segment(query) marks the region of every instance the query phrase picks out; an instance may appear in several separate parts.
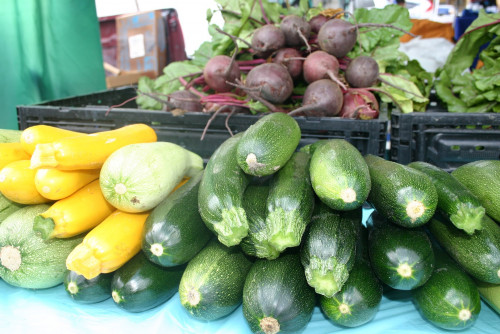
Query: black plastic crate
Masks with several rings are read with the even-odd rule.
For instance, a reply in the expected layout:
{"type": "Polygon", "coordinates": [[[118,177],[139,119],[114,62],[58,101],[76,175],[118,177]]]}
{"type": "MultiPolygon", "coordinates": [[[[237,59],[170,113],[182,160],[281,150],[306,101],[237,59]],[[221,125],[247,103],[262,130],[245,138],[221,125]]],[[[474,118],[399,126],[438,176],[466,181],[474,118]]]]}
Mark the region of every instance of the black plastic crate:
{"type": "Polygon", "coordinates": [[[450,113],[444,110],[436,109],[430,109],[426,112],[418,112],[403,114],[394,110],[391,115],[391,136],[390,160],[405,164],[415,161],[423,161],[431,163],[449,172],[466,163],[479,160],[495,160],[500,159],[500,114],[490,113],[450,113]]]}
{"type": "MultiPolygon", "coordinates": [[[[213,114],[198,112],[188,112],[181,116],[173,116],[170,112],[144,110],[138,109],[134,100],[109,111],[109,106],[117,105],[135,96],[135,91],[133,87],[126,87],[117,89],[53,101],[35,105],[17,107],[19,126],[21,130],[37,124],[44,124],[86,133],[90,133],[118,128],[128,124],[137,123],[145,123],[154,128],[158,136],[158,140],[176,143],[202,156],[205,160],[209,158],[218,146],[230,136],[225,124],[227,115],[217,115],[210,125],[203,140],[200,140],[206,124],[213,114]]],[[[342,138],[350,142],[363,154],[372,154],[385,157],[386,153],[386,139],[388,128],[388,119],[364,120],[353,120],[337,118],[319,118],[295,117],[301,129],[302,135],[299,147],[312,143],[320,139],[342,138]]],[[[258,115],[242,114],[236,114],[230,117],[228,124],[233,134],[244,131],[260,117],[258,115]]]]}

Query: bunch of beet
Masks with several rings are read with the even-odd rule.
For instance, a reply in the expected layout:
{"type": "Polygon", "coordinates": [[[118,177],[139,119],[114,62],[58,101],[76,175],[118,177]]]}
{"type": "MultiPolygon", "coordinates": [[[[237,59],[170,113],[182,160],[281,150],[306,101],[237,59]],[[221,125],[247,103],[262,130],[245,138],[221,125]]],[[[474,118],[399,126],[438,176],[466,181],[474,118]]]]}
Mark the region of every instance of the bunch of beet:
{"type": "Polygon", "coordinates": [[[379,116],[379,104],[376,97],[372,92],[383,92],[376,88],[379,82],[385,82],[380,75],[377,62],[372,57],[362,56],[351,59],[346,56],[356,45],[360,27],[373,27],[401,29],[389,25],[371,24],[354,24],[341,17],[318,15],[308,21],[302,17],[295,15],[285,15],[277,24],[267,21],[254,30],[250,43],[221,30],[219,32],[232,38],[235,47],[231,55],[219,55],[212,58],[206,63],[202,72],[188,78],[181,78],[185,87],[183,94],[169,94],[166,105],[166,109],[202,110],[214,112],[214,116],[221,112],[231,113],[246,111],[254,111],[255,102],[260,102],[268,112],[284,112],[294,116],[337,117],[356,119],[373,119],[379,116]],[[239,50],[237,46],[238,41],[244,42],[249,48],[239,50]]]}

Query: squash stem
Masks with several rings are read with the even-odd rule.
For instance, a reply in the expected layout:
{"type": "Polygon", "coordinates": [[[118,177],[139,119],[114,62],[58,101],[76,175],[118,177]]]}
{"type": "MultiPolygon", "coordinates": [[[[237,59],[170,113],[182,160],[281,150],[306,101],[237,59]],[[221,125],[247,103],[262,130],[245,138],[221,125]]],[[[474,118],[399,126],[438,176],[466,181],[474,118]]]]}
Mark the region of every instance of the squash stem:
{"type": "Polygon", "coordinates": [[[281,252],[290,247],[295,247],[299,245],[307,223],[301,216],[298,210],[286,211],[282,208],[277,208],[273,211],[269,212],[268,216],[266,219],[266,223],[268,231],[269,244],[277,250],[281,252]]]}
{"type": "Polygon", "coordinates": [[[55,226],[54,220],[51,218],[46,218],[40,215],[39,215],[34,218],[33,229],[36,233],[40,235],[42,239],[47,240],[51,238],[52,238],[52,234],[54,230],[55,226]]]}
{"type": "Polygon", "coordinates": [[[275,334],[279,332],[280,330],[280,325],[277,319],[276,319],[272,317],[266,317],[262,319],[261,319],[259,324],[261,329],[263,333],[268,334],[275,334]]]}
{"type": "Polygon", "coordinates": [[[76,246],[66,259],[66,265],[68,269],[74,271],[79,274],[84,276],[88,280],[93,279],[99,275],[101,270],[101,262],[93,253],[92,249],[83,243],[76,246]]]}
{"type": "Polygon", "coordinates": [[[474,231],[482,229],[482,220],[485,214],[485,209],[481,206],[479,207],[470,205],[469,203],[461,203],[456,213],[450,216],[450,221],[458,228],[464,230],[467,234],[472,235],[474,231]]]}
{"type": "Polygon", "coordinates": [[[249,227],[245,211],[241,208],[237,208],[233,206],[229,209],[222,210],[222,221],[213,225],[213,227],[218,236],[219,241],[223,244],[228,247],[238,245],[244,237],[248,236],[248,231],[249,227]]]}
{"type": "Polygon", "coordinates": [[[11,271],[15,271],[19,269],[21,265],[22,261],[20,249],[11,245],[3,246],[0,250],[0,264],[11,271]]]}
{"type": "Polygon", "coordinates": [[[30,168],[35,169],[33,168],[46,167],[58,167],[58,162],[55,155],[55,150],[54,146],[50,143],[46,144],[38,144],[35,149],[32,155],[30,163],[30,168]]]}
{"type": "Polygon", "coordinates": [[[308,284],[315,289],[316,293],[330,298],[339,291],[347,280],[349,275],[349,271],[344,264],[340,263],[334,258],[322,259],[315,257],[310,260],[309,265],[304,266],[305,270],[305,274],[308,284]]]}

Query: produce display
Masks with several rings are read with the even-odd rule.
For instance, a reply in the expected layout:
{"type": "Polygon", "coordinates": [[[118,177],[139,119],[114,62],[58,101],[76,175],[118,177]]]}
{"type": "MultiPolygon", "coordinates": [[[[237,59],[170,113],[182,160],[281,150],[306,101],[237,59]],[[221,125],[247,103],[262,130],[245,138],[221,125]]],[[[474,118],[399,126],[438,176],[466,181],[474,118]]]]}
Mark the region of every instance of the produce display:
{"type": "Polygon", "coordinates": [[[398,50],[399,40],[412,27],[407,8],[391,4],[383,9],[356,9],[353,14],[337,9],[310,8],[308,0],[301,0],[299,6],[286,6],[266,0],[217,0],[219,10],[206,13],[212,40],[203,43],[189,60],[170,63],[164,69],[164,74],[155,79],[143,77],[139,80],[136,101],[141,109],[164,110],[177,114],[193,111],[200,111],[230,116],[235,113],[248,113],[255,114],[280,111],[293,116],[335,117],[367,120],[377,118],[386,110],[380,110],[380,103],[390,103],[406,113],[414,111],[425,111],[433,82],[433,74],[425,71],[416,60],[410,60],[407,55],[398,50]],[[225,22],[221,27],[211,22],[215,14],[220,14],[225,22]]]}
{"type": "MultiPolygon", "coordinates": [[[[87,165],[98,166],[98,179],[88,178],[88,183],[62,199],[30,204],[17,203],[9,199],[12,193],[3,194],[9,214],[0,221],[0,278],[16,288],[36,290],[60,286],[75,303],[95,305],[111,298],[117,307],[131,314],[157,309],[175,296],[189,317],[210,323],[227,317],[240,308],[248,330],[257,333],[302,331],[312,318],[314,308],[318,306],[327,320],[344,327],[361,327],[373,320],[382,304],[383,295],[391,289],[411,292],[414,308],[433,327],[448,329],[473,328],[481,311],[480,296],[495,309],[498,302],[494,288],[500,284],[500,227],[487,208],[495,194],[476,196],[475,183],[494,184],[497,177],[498,161],[479,161],[463,165],[457,171],[440,178],[439,168],[418,161],[406,166],[369,155],[362,156],[348,141],[335,139],[321,140],[298,150],[298,143],[283,148],[265,140],[272,126],[281,126],[283,120],[267,125],[269,118],[263,117],[256,126],[260,131],[249,130],[226,140],[205,164],[193,153],[172,143],[137,137],[136,143],[125,143],[106,154],[85,157],[87,165]],[[160,198],[141,211],[134,206],[128,211],[118,208],[121,203],[105,196],[105,189],[126,189],[138,196],[126,198],[126,203],[143,202],[141,183],[150,188],[149,177],[157,180],[157,188],[148,192],[160,198]],[[252,175],[239,166],[239,146],[246,138],[257,154],[246,152],[262,170],[274,170],[261,176],[252,175]],[[337,206],[337,190],[330,193],[321,190],[331,183],[344,184],[362,205],[337,206]],[[459,215],[466,227],[471,219],[474,230],[465,230],[450,218],[461,208],[476,213],[459,215]],[[470,167],[481,177],[459,180],[470,167]],[[362,204],[374,208],[364,223],[362,204]],[[102,181],[103,176],[117,181],[112,188],[102,181]],[[312,182],[319,169],[325,175],[312,182]],[[170,180],[166,189],[161,180],[170,180]],[[275,160],[272,153],[280,151],[275,160]],[[318,179],[324,184],[318,188],[318,179]]],[[[13,188],[33,186],[37,171],[47,167],[27,168],[32,171],[19,180],[2,173],[9,165],[0,170],[0,184],[7,182],[13,188]]],[[[63,139],[84,142],[86,136],[78,133],[63,139]]],[[[64,140],[56,136],[53,142],[46,136],[43,146],[64,140]]],[[[36,147],[28,160],[21,156],[19,162],[37,159],[36,147]]],[[[293,117],[282,113],[286,123],[293,123],[293,117]]],[[[69,163],[54,169],[69,172],[69,163]]],[[[109,140],[113,138],[111,133],[100,133],[109,140]]]]}
{"type": "Polygon", "coordinates": [[[200,140],[215,116],[224,112],[229,135],[206,160],[186,147],[159,138],[153,124],[137,122],[109,130],[83,133],[43,124],[33,125],[21,131],[0,129],[0,283],[18,291],[30,291],[47,298],[49,288],[62,291],[70,305],[100,308],[97,315],[111,305],[141,327],[140,313],[153,317],[161,311],[171,317],[181,332],[205,332],[237,315],[241,326],[230,331],[268,334],[315,331],[315,319],[335,330],[369,330],[380,312],[390,319],[399,311],[416,314],[429,331],[476,329],[485,309],[500,317],[500,161],[484,159],[464,164],[450,172],[423,160],[404,164],[358,150],[347,138],[321,137],[303,146],[299,117],[336,117],[369,120],[382,114],[381,104],[392,104],[405,113],[426,110],[432,85],[454,113],[469,108],[478,111],[498,111],[498,79],[491,75],[498,66],[498,18],[485,14],[468,30],[436,77],[398,50],[399,38],[412,27],[407,10],[394,4],[381,9],[358,9],[353,13],[311,7],[303,0],[295,8],[264,0],[217,0],[219,11],[207,13],[208,22],[217,13],[224,19],[223,27],[210,24],[211,40],[200,46],[191,60],[170,63],[158,79],[140,78],[135,102],[143,109],[163,110],[176,114],[192,111],[212,113],[200,140]],[[485,67],[461,77],[472,54],[458,61],[464,48],[490,41],[482,58],[485,67]],[[235,113],[259,114],[252,126],[233,134],[226,121],[235,113]],[[406,293],[406,299],[388,314],[385,305],[397,292],[406,293]],[[170,314],[170,303],[175,302],[183,313],[170,314]],[[466,102],[455,103],[455,93],[466,102]],[[190,320],[203,327],[190,328],[190,320]]]}

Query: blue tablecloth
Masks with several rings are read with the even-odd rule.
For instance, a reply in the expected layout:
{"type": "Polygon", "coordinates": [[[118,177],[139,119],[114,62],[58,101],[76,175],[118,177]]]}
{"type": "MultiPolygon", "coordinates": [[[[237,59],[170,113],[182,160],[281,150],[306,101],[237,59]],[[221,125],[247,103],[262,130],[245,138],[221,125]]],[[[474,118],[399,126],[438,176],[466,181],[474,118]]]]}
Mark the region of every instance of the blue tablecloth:
{"type": "MultiPolygon", "coordinates": [[[[241,306],[230,315],[217,321],[203,322],[192,318],[181,306],[178,294],[174,295],[168,302],[156,308],[140,313],[130,313],[119,308],[111,298],[103,302],[92,304],[80,304],[72,300],[67,294],[63,285],[43,290],[30,290],[13,287],[0,280],[0,333],[32,333],[43,334],[66,333],[70,334],[157,333],[175,334],[180,333],[233,333],[252,334],[243,316],[241,306]]],[[[416,309],[408,292],[392,290],[385,292],[378,312],[372,322],[356,328],[347,329],[335,325],[324,316],[316,306],[312,319],[301,334],[322,334],[339,332],[372,334],[449,333],[432,325],[422,318],[416,309]]],[[[500,334],[500,317],[486,304],[482,303],[482,309],[476,323],[469,329],[458,333],[466,334],[500,334]]]]}

